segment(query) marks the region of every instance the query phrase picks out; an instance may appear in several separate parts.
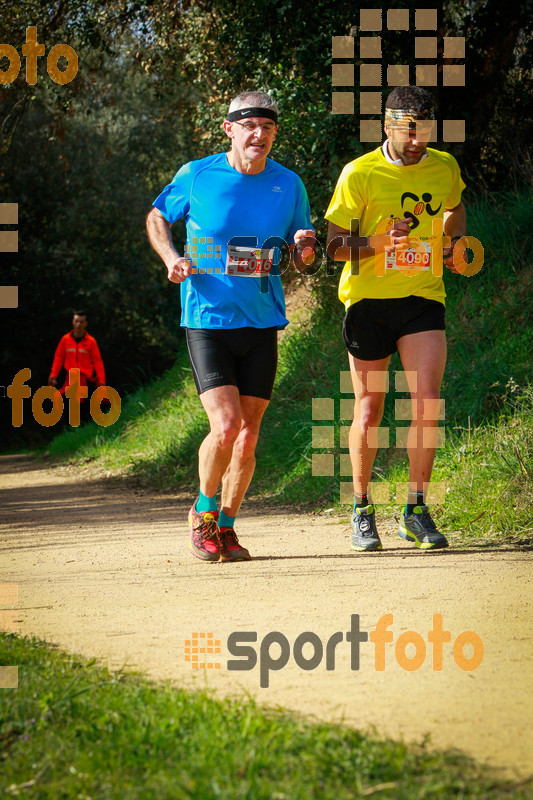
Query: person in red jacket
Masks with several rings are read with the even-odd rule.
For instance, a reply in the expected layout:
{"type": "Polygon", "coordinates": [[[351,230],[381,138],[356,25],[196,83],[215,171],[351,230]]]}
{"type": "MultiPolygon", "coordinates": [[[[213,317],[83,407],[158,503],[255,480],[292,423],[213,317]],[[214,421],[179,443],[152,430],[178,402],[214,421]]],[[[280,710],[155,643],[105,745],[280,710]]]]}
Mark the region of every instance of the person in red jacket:
{"type": "MultiPolygon", "coordinates": [[[[93,383],[97,387],[105,385],[105,373],[103,361],[95,338],[86,332],[88,322],[86,311],[79,310],[74,312],[73,321],[73,330],[62,337],[56,350],[48,382],[52,386],[57,387],[57,379],[62,367],[66,370],[66,377],[63,385],[59,390],[62,395],[71,382],[69,370],[75,368],[80,369],[80,386],[89,386],[90,390],[93,383]]],[[[82,403],[82,409],[86,410],[88,403],[82,403]]]]}

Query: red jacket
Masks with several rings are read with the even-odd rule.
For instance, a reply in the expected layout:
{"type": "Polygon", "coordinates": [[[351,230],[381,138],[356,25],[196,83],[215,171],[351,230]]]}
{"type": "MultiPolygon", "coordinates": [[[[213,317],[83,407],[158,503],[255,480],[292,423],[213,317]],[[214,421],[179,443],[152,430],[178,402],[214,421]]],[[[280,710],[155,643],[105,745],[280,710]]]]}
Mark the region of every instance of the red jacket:
{"type": "Polygon", "coordinates": [[[80,386],[86,386],[88,381],[95,382],[101,385],[105,385],[105,374],[103,362],[96,340],[86,332],[81,340],[77,342],[72,331],[62,337],[56,350],[50,375],[50,379],[57,377],[62,367],[68,372],[64,385],[60,390],[62,394],[66,387],[70,385],[69,370],[77,367],[80,371],[80,386]]]}

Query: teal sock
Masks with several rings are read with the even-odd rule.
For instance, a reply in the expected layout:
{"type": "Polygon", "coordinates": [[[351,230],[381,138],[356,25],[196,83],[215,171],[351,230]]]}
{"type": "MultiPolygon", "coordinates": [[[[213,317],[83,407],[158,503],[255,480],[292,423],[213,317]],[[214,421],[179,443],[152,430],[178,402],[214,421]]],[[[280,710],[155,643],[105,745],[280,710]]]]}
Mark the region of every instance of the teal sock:
{"type": "Polygon", "coordinates": [[[199,493],[199,497],[196,503],[196,511],[200,513],[212,511],[217,511],[216,493],[213,497],[206,496],[200,489],[199,493]]]}
{"type": "Polygon", "coordinates": [[[235,521],[236,517],[230,517],[226,515],[222,510],[219,516],[218,524],[219,528],[233,528],[235,521]]]}

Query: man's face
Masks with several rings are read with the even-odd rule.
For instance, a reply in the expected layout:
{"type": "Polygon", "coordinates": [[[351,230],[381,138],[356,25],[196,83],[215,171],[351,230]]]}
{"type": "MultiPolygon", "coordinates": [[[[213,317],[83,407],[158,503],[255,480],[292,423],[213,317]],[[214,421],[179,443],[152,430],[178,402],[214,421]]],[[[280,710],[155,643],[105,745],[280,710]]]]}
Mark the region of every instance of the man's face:
{"type": "Polygon", "coordinates": [[[395,159],[401,159],[403,164],[407,166],[418,163],[426,151],[428,142],[432,131],[428,125],[417,125],[416,128],[412,126],[408,127],[386,126],[385,129],[389,142],[389,148],[391,156],[395,159]]]}
{"type": "Polygon", "coordinates": [[[87,318],[84,316],[74,315],[73,320],[73,327],[75,336],[80,337],[84,334],[87,326],[87,318]]]}
{"type": "Polygon", "coordinates": [[[225,121],[224,126],[225,131],[232,141],[232,150],[236,151],[242,160],[253,161],[259,161],[266,158],[269,154],[276,136],[277,126],[272,120],[266,117],[254,117],[234,122],[225,121]]]}

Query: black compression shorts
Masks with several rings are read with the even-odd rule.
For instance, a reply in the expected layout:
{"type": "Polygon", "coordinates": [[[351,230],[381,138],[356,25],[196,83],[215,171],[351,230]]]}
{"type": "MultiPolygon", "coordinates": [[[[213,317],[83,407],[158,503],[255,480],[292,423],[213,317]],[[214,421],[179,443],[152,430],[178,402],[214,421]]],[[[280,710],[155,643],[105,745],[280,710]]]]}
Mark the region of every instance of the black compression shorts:
{"type": "Polygon", "coordinates": [[[277,364],[277,327],[262,329],[250,327],[233,329],[186,329],[186,338],[196,387],[199,394],[216,387],[231,385],[238,387],[239,394],[270,399],[274,382],[277,364]]]}
{"type": "Polygon", "coordinates": [[[392,355],[397,349],[397,341],[405,335],[424,331],[445,329],[445,307],[441,302],[413,295],[403,298],[381,299],[362,299],[348,308],[343,324],[343,338],[349,352],[356,358],[364,360],[377,360],[392,355]]]}

